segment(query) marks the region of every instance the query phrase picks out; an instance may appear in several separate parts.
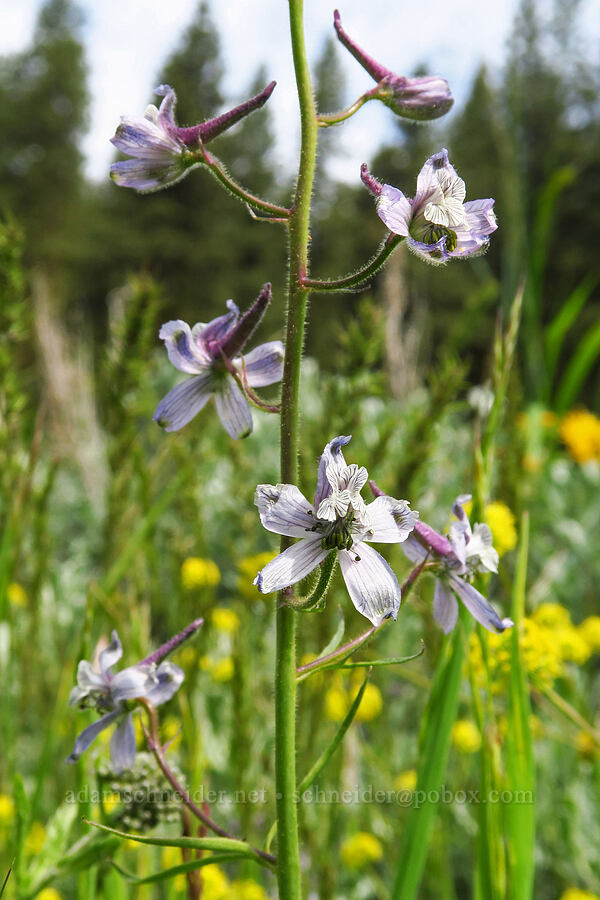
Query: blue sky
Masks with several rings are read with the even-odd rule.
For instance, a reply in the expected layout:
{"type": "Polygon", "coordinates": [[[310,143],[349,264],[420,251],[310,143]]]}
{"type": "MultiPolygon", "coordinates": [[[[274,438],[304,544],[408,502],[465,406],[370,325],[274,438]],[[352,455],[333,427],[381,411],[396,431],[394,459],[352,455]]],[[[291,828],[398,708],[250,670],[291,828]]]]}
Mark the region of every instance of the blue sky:
{"type": "MultiPolygon", "coordinates": [[[[501,64],[518,0],[453,0],[452,4],[351,0],[337,0],[345,29],[368,52],[398,74],[410,74],[422,62],[449,80],[459,108],[467,95],[473,74],[482,61],[493,70],[501,64]]],[[[85,141],[86,173],[97,181],[105,178],[113,152],[109,140],[122,114],[142,115],[163,61],[177,45],[180,35],[194,13],[198,0],[169,0],[160,4],[146,0],[86,0],[80,3],[86,17],[84,36],[89,67],[89,84],[92,98],[90,131],[85,141]]],[[[233,102],[244,98],[246,88],[260,64],[266,63],[268,78],[277,80],[277,87],[269,103],[276,127],[276,161],[290,171],[294,169],[298,142],[297,107],[287,29],[287,0],[213,0],[210,7],[221,38],[226,71],[224,89],[233,102]]],[[[334,175],[343,180],[355,180],[361,162],[370,160],[376,145],[392,134],[390,112],[380,104],[370,103],[340,130],[334,175]]],[[[41,0],[22,0],[18,6],[3,10],[0,49],[1,54],[22,50],[29,42],[41,0]]],[[[335,1],[330,5],[320,0],[304,0],[307,43],[311,60],[317,59],[327,35],[333,34],[332,17],[335,1]]],[[[347,101],[351,101],[374,83],[340,45],[339,52],[347,79],[347,101]]],[[[597,16],[592,17],[593,1],[585,4],[592,32],[598,35],[597,16]]]]}

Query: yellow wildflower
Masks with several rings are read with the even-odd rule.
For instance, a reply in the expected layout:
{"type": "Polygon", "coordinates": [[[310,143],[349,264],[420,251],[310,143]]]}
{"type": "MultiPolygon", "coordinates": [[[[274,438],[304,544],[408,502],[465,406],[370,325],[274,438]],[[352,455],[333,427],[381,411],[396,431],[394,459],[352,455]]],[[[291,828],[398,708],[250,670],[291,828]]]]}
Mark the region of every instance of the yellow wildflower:
{"type": "Polygon", "coordinates": [[[579,625],[577,630],[583,639],[587,644],[591,653],[600,652],[600,616],[590,616],[579,625]]]}
{"type": "Polygon", "coordinates": [[[14,819],[15,808],[14,801],[10,795],[0,794],[0,827],[8,824],[14,819]]]}
{"type": "MultiPolygon", "coordinates": [[[[381,712],[383,705],[383,701],[381,693],[378,687],[374,684],[368,683],[365,688],[360,705],[356,713],[356,721],[370,721],[377,717],[381,712]]],[[[353,692],[353,699],[358,694],[359,686],[353,692]]]]}
{"type": "Polygon", "coordinates": [[[485,506],[484,513],[484,520],[491,530],[493,539],[493,545],[500,556],[515,548],[517,541],[517,533],[515,525],[515,517],[509,508],[502,502],[496,501],[485,506]]]}
{"type": "Polygon", "coordinates": [[[581,463],[600,459],[600,419],[589,411],[582,409],[569,411],[564,418],[560,427],[560,435],[570,454],[577,462],[581,463]]]}
{"type": "Polygon", "coordinates": [[[7,590],[7,597],[10,604],[16,607],[27,607],[27,595],[22,585],[14,581],[13,583],[9,584],[7,590]]]}
{"type": "Polygon", "coordinates": [[[189,645],[181,648],[176,655],[176,661],[181,667],[189,669],[197,663],[198,656],[196,647],[189,645]]]}
{"type": "Polygon", "coordinates": [[[218,865],[213,864],[203,867],[199,870],[202,878],[202,900],[229,900],[230,896],[229,889],[229,883],[225,874],[218,865]]]}
{"type": "Polygon", "coordinates": [[[563,658],[567,661],[571,661],[578,665],[585,663],[591,654],[589,645],[578,631],[571,623],[568,627],[557,629],[553,632],[554,638],[558,643],[563,658]]]}
{"type": "Polygon", "coordinates": [[[455,722],[452,729],[452,738],[453,742],[459,751],[465,753],[473,753],[480,749],[481,743],[481,736],[477,727],[470,720],[462,719],[455,722]]]}
{"type": "Polygon", "coordinates": [[[230,681],[233,678],[235,670],[233,659],[228,656],[217,661],[212,664],[210,670],[210,674],[214,681],[222,683],[230,681]]]}
{"type": "Polygon", "coordinates": [[[370,863],[375,862],[381,859],[383,855],[383,849],[381,844],[375,836],[366,832],[358,832],[343,842],[341,848],[341,858],[344,865],[349,868],[354,869],[362,868],[370,863]]]}
{"type": "Polygon", "coordinates": [[[228,900],[269,900],[268,895],[263,887],[258,883],[251,879],[236,879],[231,884],[228,896],[228,900]]]}
{"type": "Polygon", "coordinates": [[[350,701],[347,691],[341,685],[334,685],[327,690],[325,697],[325,715],[331,720],[335,722],[341,722],[349,711],[350,701]]]}
{"type": "Polygon", "coordinates": [[[184,560],[181,569],[181,579],[184,589],[189,591],[200,588],[207,587],[214,587],[219,584],[221,578],[219,569],[215,562],[209,559],[204,559],[196,557],[189,557],[184,560]]]}
{"type": "Polygon", "coordinates": [[[33,822],[25,840],[25,852],[33,856],[39,855],[44,845],[46,837],[46,830],[42,823],[38,822],[33,822]]]}
{"type": "Polygon", "coordinates": [[[119,805],[120,801],[120,797],[118,793],[106,791],[107,792],[103,792],[102,799],[102,804],[105,814],[109,814],[119,805]]]}
{"type": "Polygon", "coordinates": [[[539,605],[533,612],[531,617],[537,625],[551,629],[566,627],[571,624],[570,613],[565,607],[558,603],[554,602],[546,602],[539,605]]]}
{"type": "Polygon", "coordinates": [[[232,634],[236,632],[240,624],[240,619],[235,611],[224,607],[216,607],[211,614],[211,619],[212,623],[217,630],[227,633],[232,634]]]}
{"type": "Polygon", "coordinates": [[[394,782],[394,786],[396,790],[401,791],[413,792],[415,790],[417,782],[417,771],[414,769],[409,769],[400,773],[396,778],[394,782]]]}
{"type": "Polygon", "coordinates": [[[579,752],[584,758],[591,758],[600,752],[600,748],[590,733],[582,730],[577,733],[576,740],[576,745],[579,752]]]}
{"type": "Polygon", "coordinates": [[[55,888],[51,887],[46,887],[36,894],[36,900],[63,900],[62,896],[55,888]]]}
{"type": "Polygon", "coordinates": [[[563,892],[560,897],[560,900],[600,900],[597,894],[586,890],[574,887],[570,887],[563,892]]]}

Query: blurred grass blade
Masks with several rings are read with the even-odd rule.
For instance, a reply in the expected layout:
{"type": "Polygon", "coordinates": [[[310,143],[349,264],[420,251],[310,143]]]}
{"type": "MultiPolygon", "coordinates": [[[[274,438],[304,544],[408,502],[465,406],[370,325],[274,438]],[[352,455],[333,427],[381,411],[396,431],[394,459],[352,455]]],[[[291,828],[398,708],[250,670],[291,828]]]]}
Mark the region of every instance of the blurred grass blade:
{"type": "Polygon", "coordinates": [[[112,865],[117,872],[128,882],[139,885],[157,883],[198,869],[208,865],[214,865],[232,861],[239,860],[239,854],[235,853],[213,854],[209,856],[189,861],[152,874],[152,875],[141,877],[127,871],[113,861],[112,865]]]}
{"type": "Polygon", "coordinates": [[[546,364],[549,388],[551,388],[560,354],[565,337],[577,318],[598,282],[598,277],[593,275],[586,275],[566,300],[553,320],[546,329],[544,338],[545,346],[546,364]]]}
{"type": "Polygon", "coordinates": [[[465,642],[472,627],[472,618],[461,605],[459,621],[452,635],[446,641],[439,658],[432,688],[423,720],[419,746],[420,765],[414,795],[424,799],[422,805],[410,809],[406,826],[402,839],[395,883],[391,894],[392,900],[413,900],[417,896],[426,858],[437,805],[429,799],[434,791],[439,792],[441,788],[449,753],[451,734],[457,711],[465,642]]]}
{"type": "Polygon", "coordinates": [[[579,343],[572,355],[571,359],[558,388],[555,407],[558,413],[565,413],[576,401],[583,385],[600,354],[600,322],[596,322],[595,326],[589,330],[579,343]]]}
{"type": "Polygon", "coordinates": [[[522,657],[519,638],[520,628],[524,616],[529,530],[529,515],[525,512],[522,518],[519,550],[513,589],[511,614],[515,625],[511,634],[511,661],[509,677],[506,770],[506,786],[512,795],[511,801],[504,805],[508,854],[510,897],[514,900],[530,900],[533,895],[535,836],[535,806],[533,801],[535,788],[535,768],[530,727],[530,703],[526,672],[522,657]]]}
{"type": "Polygon", "coordinates": [[[317,656],[319,657],[326,656],[336,650],[340,645],[345,632],[345,622],[342,608],[338,606],[338,613],[339,619],[337,629],[329,642],[317,656]]]}
{"type": "Polygon", "coordinates": [[[6,888],[8,882],[12,871],[12,864],[8,869],[8,870],[4,879],[1,887],[0,888],[0,900],[1,900],[2,897],[6,888]]]}

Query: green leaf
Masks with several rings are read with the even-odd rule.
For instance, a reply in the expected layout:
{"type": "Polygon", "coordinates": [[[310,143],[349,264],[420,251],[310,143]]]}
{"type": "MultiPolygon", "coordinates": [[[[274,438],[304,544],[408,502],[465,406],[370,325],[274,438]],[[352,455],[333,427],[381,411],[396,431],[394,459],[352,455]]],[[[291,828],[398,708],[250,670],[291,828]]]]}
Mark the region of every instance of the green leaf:
{"type": "Polygon", "coordinates": [[[564,303],[556,316],[546,329],[544,339],[548,382],[552,384],[561,350],[566,335],[575,322],[578,316],[598,282],[598,277],[593,275],[586,275],[572,292],[564,303]]]}
{"type": "Polygon", "coordinates": [[[555,405],[557,413],[563,413],[573,406],[586,379],[600,354],[600,322],[597,322],[580,341],[572,356],[566,371],[563,376],[558,391],[555,405]]]}
{"type": "Polygon", "coordinates": [[[149,876],[140,877],[128,872],[115,862],[112,863],[114,867],[124,879],[131,883],[140,885],[154,883],[169,879],[181,874],[185,874],[208,865],[219,864],[232,861],[239,860],[240,856],[236,853],[228,854],[215,854],[210,856],[192,860],[155,873],[149,876]]]}
{"type": "Polygon", "coordinates": [[[32,884],[37,882],[44,873],[58,865],[64,857],[72,827],[77,814],[77,805],[73,803],[63,803],[55,812],[46,825],[46,837],[42,848],[29,869],[28,876],[32,884]]]}
{"type": "Polygon", "coordinates": [[[530,727],[530,700],[525,666],[522,659],[519,638],[519,626],[524,617],[529,529],[528,514],[524,513],[521,524],[520,542],[512,596],[512,617],[515,624],[511,634],[511,661],[509,677],[508,714],[506,769],[506,787],[512,794],[512,800],[504,805],[508,854],[510,900],[530,900],[533,895],[535,838],[535,768],[530,727]]]}

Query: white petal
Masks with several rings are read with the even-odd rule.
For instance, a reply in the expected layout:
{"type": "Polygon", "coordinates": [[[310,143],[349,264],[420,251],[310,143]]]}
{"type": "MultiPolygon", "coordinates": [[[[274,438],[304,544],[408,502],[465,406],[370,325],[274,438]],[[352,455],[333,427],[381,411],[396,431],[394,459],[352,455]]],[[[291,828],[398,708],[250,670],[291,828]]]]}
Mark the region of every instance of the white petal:
{"type": "Polygon", "coordinates": [[[100,653],[99,662],[100,670],[102,674],[106,673],[122,656],[122,646],[117,633],[114,629],[111,635],[111,643],[100,653]]]}
{"type": "Polygon", "coordinates": [[[356,609],[376,626],[380,625],[383,620],[391,616],[395,621],[401,602],[401,592],[397,578],[388,564],[379,553],[360,541],[350,551],[342,550],[338,552],[341,570],[351,599],[356,609]]]}
{"type": "Polygon", "coordinates": [[[384,495],[378,497],[366,507],[366,513],[364,523],[367,530],[363,535],[363,539],[371,542],[396,543],[405,541],[414,528],[414,525],[418,518],[418,512],[411,510],[406,500],[397,500],[389,496],[384,495]]]}
{"type": "Polygon", "coordinates": [[[349,443],[351,436],[340,436],[335,438],[326,445],[319,461],[317,484],[314,500],[314,508],[318,509],[323,499],[329,496],[332,490],[329,478],[335,479],[340,472],[347,467],[341,448],[349,443]]]}
{"type": "MultiPolygon", "coordinates": [[[[263,387],[280,381],[283,374],[284,347],[281,341],[272,341],[258,346],[243,356],[243,366],[248,384],[252,387],[263,387]]],[[[242,371],[242,359],[238,358],[234,360],[234,364],[238,370],[242,371]]]]}
{"type": "Polygon", "coordinates": [[[279,484],[275,485],[262,484],[257,486],[254,501],[258,509],[262,525],[268,530],[277,534],[295,537],[306,537],[308,531],[315,527],[315,517],[309,514],[310,505],[296,486],[292,485],[279,484]]]}
{"type": "Polygon", "coordinates": [[[163,324],[159,332],[159,338],[164,341],[170,362],[179,370],[188,374],[198,374],[204,372],[212,361],[209,355],[205,353],[193,336],[192,331],[187,323],[181,320],[174,320],[163,324]]]}
{"type": "Polygon", "coordinates": [[[377,213],[388,229],[396,234],[404,236],[408,236],[410,222],[413,214],[413,210],[409,199],[398,189],[388,184],[384,184],[376,205],[377,213]]]}
{"type": "Polygon", "coordinates": [[[229,435],[235,439],[247,437],[252,432],[252,417],[247,399],[233,377],[228,375],[218,387],[215,393],[215,401],[217,412],[223,426],[229,435]]]}
{"type": "Polygon", "coordinates": [[[152,669],[150,665],[136,665],[123,669],[114,675],[110,681],[110,689],[112,698],[115,703],[139,697],[146,696],[147,692],[152,687],[152,669]]]}
{"type": "Polygon", "coordinates": [[[438,172],[438,182],[442,190],[447,203],[451,200],[457,201],[462,207],[466,194],[466,188],[464,180],[460,178],[449,163],[448,167],[438,172]]]}
{"type": "Polygon", "coordinates": [[[258,574],[254,582],[261,593],[265,594],[280,590],[298,582],[312,571],[327,555],[330,551],[321,547],[321,536],[302,539],[287,549],[266,565],[258,574]]]}
{"type": "Polygon", "coordinates": [[[446,634],[452,631],[455,627],[458,615],[458,604],[455,596],[442,580],[436,578],[434,597],[434,618],[446,634]]]}
{"type": "Polygon", "coordinates": [[[206,404],[212,393],[212,378],[210,373],[206,373],[191,378],[179,384],[168,393],[160,402],[152,418],[168,432],[178,431],[191,421],[206,404]]]}
{"type": "Polygon", "coordinates": [[[135,733],[132,720],[132,714],[130,713],[119,723],[112,736],[110,746],[111,762],[114,772],[118,774],[124,771],[133,769],[135,761],[136,749],[136,744],[135,733]]]}
{"type": "Polygon", "coordinates": [[[466,555],[467,563],[477,568],[478,571],[485,572],[498,572],[499,557],[497,552],[493,546],[493,539],[491,530],[487,524],[477,523],[474,527],[471,537],[466,546],[466,555]]]}
{"type": "Polygon", "coordinates": [[[71,696],[69,701],[70,705],[76,705],[80,697],[88,694],[94,691],[104,692],[108,690],[106,678],[100,673],[96,671],[90,662],[85,660],[81,660],[78,665],[77,674],[77,681],[78,687],[73,689],[71,696]]]}
{"type": "Polygon", "coordinates": [[[506,618],[501,620],[495,611],[485,598],[470,584],[459,577],[452,574],[449,577],[451,587],[476,620],[484,627],[491,632],[501,633],[507,628],[513,625],[512,620],[506,618]]]}

